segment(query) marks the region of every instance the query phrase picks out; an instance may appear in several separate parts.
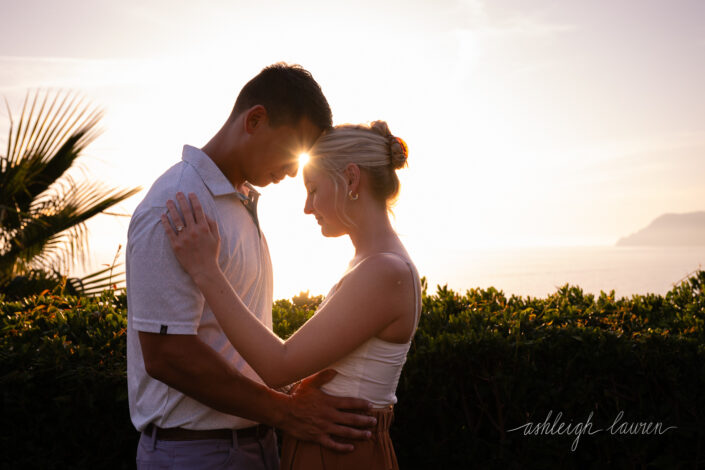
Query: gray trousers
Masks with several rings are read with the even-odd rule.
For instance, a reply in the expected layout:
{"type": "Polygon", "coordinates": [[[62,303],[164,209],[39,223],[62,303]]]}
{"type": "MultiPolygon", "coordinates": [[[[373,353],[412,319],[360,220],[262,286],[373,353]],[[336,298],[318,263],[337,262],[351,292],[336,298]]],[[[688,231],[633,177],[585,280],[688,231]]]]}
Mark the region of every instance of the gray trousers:
{"type": "Polygon", "coordinates": [[[279,470],[279,461],[276,434],[272,429],[259,439],[255,437],[238,440],[237,435],[233,433],[232,439],[219,439],[184,441],[174,441],[156,440],[154,434],[150,435],[143,432],[138,443],[136,462],[138,470],[155,470],[159,469],[186,470],[279,470]]]}

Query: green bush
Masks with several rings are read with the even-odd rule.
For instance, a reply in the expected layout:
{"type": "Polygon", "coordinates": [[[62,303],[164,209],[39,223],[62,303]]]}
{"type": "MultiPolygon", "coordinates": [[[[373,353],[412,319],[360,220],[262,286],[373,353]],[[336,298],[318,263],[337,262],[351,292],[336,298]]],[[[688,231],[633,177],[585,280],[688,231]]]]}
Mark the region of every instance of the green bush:
{"type": "MultiPolygon", "coordinates": [[[[399,399],[392,434],[401,468],[696,468],[705,465],[705,280],[705,272],[700,272],[664,296],[649,295],[618,299],[611,293],[595,297],[568,285],[544,299],[509,297],[493,288],[469,290],[463,295],[441,287],[435,295],[423,295],[423,315],[396,393],[399,399]],[[508,432],[531,421],[539,424],[552,412],[551,423],[559,412],[565,424],[584,422],[591,412],[595,429],[608,427],[622,411],[626,422],[662,422],[664,427],[677,426],[660,436],[595,434],[581,436],[575,452],[570,449],[576,435],[525,435],[520,431],[508,432]]],[[[0,468],[133,468],[137,436],[129,420],[125,372],[126,295],[107,290],[99,299],[46,294],[17,301],[0,301],[0,382],[3,399],[0,468]]],[[[314,311],[322,299],[304,293],[290,300],[278,300],[273,307],[274,330],[283,338],[293,333],[314,311]]]]}
{"type": "Polygon", "coordinates": [[[272,311],[273,331],[281,338],[287,338],[305,323],[313,314],[323,299],[322,295],[311,297],[308,291],[301,293],[290,300],[275,300],[272,311]]]}
{"type": "Polygon", "coordinates": [[[1,303],[0,382],[3,400],[0,468],[134,468],[129,457],[135,453],[135,432],[127,415],[126,362],[125,354],[126,304],[125,296],[107,292],[100,297],[92,298],[45,294],[20,301],[1,303]]]}
{"type": "Polygon", "coordinates": [[[494,289],[468,291],[464,296],[443,288],[436,295],[424,297],[424,313],[400,382],[393,437],[402,468],[619,468],[697,468],[705,464],[705,328],[705,272],[701,272],[663,296],[649,295],[616,300],[613,294],[585,295],[580,288],[565,286],[546,299],[508,298],[494,289]],[[524,435],[522,430],[507,432],[530,422],[543,423],[551,411],[551,424],[560,412],[565,425],[585,422],[591,412],[594,435],[581,435],[575,450],[570,450],[576,435],[524,435]],[[624,422],[663,422],[663,428],[678,427],[658,436],[612,434],[608,428],[624,413],[615,430],[624,422]]]}

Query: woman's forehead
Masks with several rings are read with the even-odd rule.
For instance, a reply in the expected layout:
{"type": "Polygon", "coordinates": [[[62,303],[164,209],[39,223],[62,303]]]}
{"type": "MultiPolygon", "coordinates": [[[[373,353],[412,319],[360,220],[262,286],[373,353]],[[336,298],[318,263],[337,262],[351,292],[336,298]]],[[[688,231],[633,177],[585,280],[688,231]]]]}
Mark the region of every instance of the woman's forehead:
{"type": "Polygon", "coordinates": [[[320,176],[320,171],[316,168],[312,166],[310,162],[304,166],[302,172],[304,183],[306,184],[309,182],[317,180],[320,176]]]}

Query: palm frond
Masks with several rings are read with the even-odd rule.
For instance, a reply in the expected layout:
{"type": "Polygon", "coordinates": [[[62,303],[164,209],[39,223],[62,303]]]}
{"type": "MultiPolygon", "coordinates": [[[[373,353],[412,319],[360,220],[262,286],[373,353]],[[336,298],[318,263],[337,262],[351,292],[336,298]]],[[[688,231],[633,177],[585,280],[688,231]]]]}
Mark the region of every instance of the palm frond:
{"type": "Polygon", "coordinates": [[[114,288],[120,288],[124,283],[124,271],[114,272],[114,265],[95,272],[80,279],[81,291],[86,295],[96,295],[107,289],[114,288]]]}
{"type": "Polygon", "coordinates": [[[23,259],[36,269],[43,269],[60,266],[64,270],[76,260],[84,261],[78,258],[86,253],[87,235],[84,222],[138,192],[139,188],[127,190],[105,189],[98,183],[85,183],[76,187],[70,192],[42,202],[42,212],[37,211],[10,242],[11,248],[0,257],[0,266],[4,257],[23,259]]]}
{"type": "Polygon", "coordinates": [[[85,261],[88,244],[88,237],[85,221],[135,194],[140,188],[125,190],[106,188],[102,185],[94,183],[77,184],[66,171],[74,167],[83,150],[100,134],[96,127],[103,114],[101,110],[88,105],[83,97],[71,92],[37,90],[26,95],[19,118],[16,122],[5,99],[10,121],[6,155],[0,157],[0,281],[38,269],[50,272],[66,271],[75,261],[85,261]]]}
{"type": "Polygon", "coordinates": [[[8,155],[4,158],[5,164],[0,175],[0,205],[8,212],[0,221],[5,225],[18,225],[20,218],[18,213],[25,211],[37,195],[45,191],[71,167],[84,149],[98,134],[95,127],[102,116],[102,111],[90,107],[74,94],[57,92],[46,109],[51,92],[46,92],[40,104],[38,104],[41,92],[37,91],[32,100],[28,92],[18,125],[13,134],[12,116],[10,115],[11,127],[8,143],[8,155]]]}

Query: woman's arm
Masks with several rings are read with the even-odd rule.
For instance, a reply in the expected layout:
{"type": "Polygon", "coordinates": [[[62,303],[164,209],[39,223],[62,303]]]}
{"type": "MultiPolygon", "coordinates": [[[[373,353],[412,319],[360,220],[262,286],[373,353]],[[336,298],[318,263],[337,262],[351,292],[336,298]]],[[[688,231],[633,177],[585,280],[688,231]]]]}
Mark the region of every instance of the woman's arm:
{"type": "Polygon", "coordinates": [[[261,323],[248,309],[231,286],[217,264],[219,240],[216,223],[205,216],[195,195],[189,195],[193,211],[184,195],[178,194],[177,199],[184,215],[183,223],[172,200],[167,203],[170,216],[175,225],[185,227],[178,233],[174,231],[165,215],[162,222],[178,259],[186,271],[193,277],[230,342],[269,386],[276,387],[288,384],[322,369],[349,353],[409,311],[413,289],[413,280],[405,263],[394,256],[380,254],[367,259],[346,278],[336,293],[332,295],[321,309],[293,335],[287,341],[283,341],[261,323]]]}

